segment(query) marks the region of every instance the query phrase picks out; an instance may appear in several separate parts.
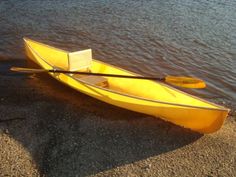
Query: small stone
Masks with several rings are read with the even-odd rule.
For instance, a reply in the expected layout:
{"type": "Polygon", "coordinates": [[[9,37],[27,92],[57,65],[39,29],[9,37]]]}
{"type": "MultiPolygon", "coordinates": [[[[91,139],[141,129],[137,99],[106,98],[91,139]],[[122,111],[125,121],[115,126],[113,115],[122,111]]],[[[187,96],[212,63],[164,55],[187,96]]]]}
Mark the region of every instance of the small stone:
{"type": "Polygon", "coordinates": [[[144,170],[149,170],[151,168],[151,164],[149,164],[143,167],[144,170]]]}

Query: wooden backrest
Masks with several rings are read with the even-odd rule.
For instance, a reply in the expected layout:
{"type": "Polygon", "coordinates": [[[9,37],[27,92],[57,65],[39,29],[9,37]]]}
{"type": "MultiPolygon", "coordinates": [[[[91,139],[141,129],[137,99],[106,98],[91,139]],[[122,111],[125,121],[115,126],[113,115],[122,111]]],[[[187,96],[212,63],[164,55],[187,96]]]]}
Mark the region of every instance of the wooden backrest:
{"type": "Polygon", "coordinates": [[[72,52],[68,54],[68,70],[71,71],[77,71],[85,69],[87,69],[91,66],[92,62],[92,51],[91,49],[87,49],[87,50],[78,51],[76,52],[72,52]]]}

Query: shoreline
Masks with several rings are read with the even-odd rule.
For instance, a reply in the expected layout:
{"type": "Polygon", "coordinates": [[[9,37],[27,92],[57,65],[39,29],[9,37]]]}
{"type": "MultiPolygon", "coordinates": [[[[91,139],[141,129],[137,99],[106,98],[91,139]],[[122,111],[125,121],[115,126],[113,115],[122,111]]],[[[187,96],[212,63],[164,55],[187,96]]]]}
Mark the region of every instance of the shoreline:
{"type": "MultiPolygon", "coordinates": [[[[236,142],[234,141],[236,137],[236,115],[228,117],[225,123],[221,129],[215,133],[206,135],[202,135],[149,116],[118,108],[96,100],[64,86],[46,75],[40,75],[40,77],[33,75],[0,75],[0,120],[13,119],[17,119],[6,122],[0,122],[0,176],[8,175],[23,176],[140,176],[182,176],[188,174],[188,176],[233,176],[236,172],[236,142]]],[[[24,65],[23,61],[19,61],[18,65],[24,65]]]]}

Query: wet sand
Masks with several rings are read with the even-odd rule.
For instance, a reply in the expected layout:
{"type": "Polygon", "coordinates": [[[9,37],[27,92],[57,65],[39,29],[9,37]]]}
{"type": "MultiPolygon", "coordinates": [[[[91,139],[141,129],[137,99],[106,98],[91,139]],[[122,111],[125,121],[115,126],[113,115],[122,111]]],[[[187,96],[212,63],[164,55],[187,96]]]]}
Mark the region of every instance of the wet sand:
{"type": "Polygon", "coordinates": [[[221,130],[213,134],[202,135],[149,116],[132,112],[109,105],[77,92],[61,84],[44,74],[38,75],[28,75],[7,73],[7,68],[13,65],[22,66],[26,64],[21,61],[10,61],[6,60],[0,62],[6,72],[0,72],[0,176],[235,176],[236,172],[236,116],[230,116],[225,123],[221,130]],[[2,121],[8,119],[16,120],[2,121]]]}

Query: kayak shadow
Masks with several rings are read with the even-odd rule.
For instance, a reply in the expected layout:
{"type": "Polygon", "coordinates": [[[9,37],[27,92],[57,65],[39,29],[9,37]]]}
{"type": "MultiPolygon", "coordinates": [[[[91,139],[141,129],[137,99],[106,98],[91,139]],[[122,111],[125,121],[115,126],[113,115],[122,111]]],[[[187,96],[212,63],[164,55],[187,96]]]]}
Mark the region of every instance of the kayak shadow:
{"type": "Polygon", "coordinates": [[[5,114],[9,118],[19,117],[24,119],[13,122],[2,123],[2,127],[8,129],[9,135],[20,143],[31,155],[41,175],[50,176],[85,176],[92,175],[143,160],[161,155],[185,146],[194,142],[199,139],[202,135],[150,116],[133,112],[110,105],[102,102],[80,93],[58,82],[51,78],[46,74],[38,75],[25,75],[25,77],[18,78],[14,76],[5,78],[6,87],[1,88],[0,96],[4,100],[0,103],[11,110],[14,109],[14,114],[8,114],[6,109],[5,114]]]}

